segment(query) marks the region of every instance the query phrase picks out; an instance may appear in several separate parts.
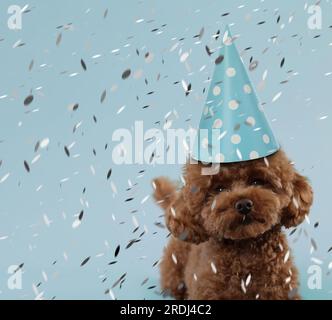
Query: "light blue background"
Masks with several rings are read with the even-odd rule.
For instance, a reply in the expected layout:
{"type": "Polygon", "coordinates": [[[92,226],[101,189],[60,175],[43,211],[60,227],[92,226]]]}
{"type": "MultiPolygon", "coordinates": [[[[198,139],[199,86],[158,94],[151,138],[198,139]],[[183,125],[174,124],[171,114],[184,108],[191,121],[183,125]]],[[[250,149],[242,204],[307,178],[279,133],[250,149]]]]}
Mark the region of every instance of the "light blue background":
{"type": "Polygon", "coordinates": [[[301,227],[308,233],[294,243],[298,230],[290,239],[301,275],[301,292],[306,299],[331,298],[331,276],[326,275],[331,256],[327,251],[332,244],[331,233],[331,120],[330,113],[332,76],[323,75],[332,71],[332,28],[332,7],[330,1],[322,1],[322,30],[309,30],[307,26],[308,13],[304,9],[305,1],[161,1],[72,1],[29,1],[31,12],[23,14],[23,30],[13,31],[7,28],[7,7],[12,4],[25,5],[25,1],[0,1],[0,96],[9,95],[0,101],[0,159],[4,161],[0,169],[0,179],[7,173],[12,174],[0,186],[0,237],[9,236],[0,242],[0,298],[31,299],[36,298],[32,286],[41,283],[38,289],[45,298],[68,299],[111,299],[103,293],[126,271],[127,275],[121,290],[117,287],[113,290],[116,298],[159,298],[149,286],[158,285],[158,268],[151,265],[160,258],[168,233],[154,224],[163,221],[162,212],[150,199],[141,205],[141,200],[151,193],[151,178],[162,174],[178,180],[181,170],[180,165],[136,165],[118,166],[112,163],[112,132],[119,127],[131,128],[136,120],[144,120],[144,128],[159,127],[154,122],[163,120],[166,113],[176,108],[179,116],[172,127],[197,126],[205,100],[202,91],[213,71],[213,60],[208,57],[204,48],[207,43],[211,49],[218,44],[210,37],[227,23],[233,24],[231,33],[240,35],[237,44],[239,51],[251,46],[244,56],[244,62],[248,67],[250,56],[259,61],[259,67],[250,74],[255,87],[261,80],[264,70],[268,70],[265,88],[258,93],[278,139],[301,173],[309,176],[315,191],[315,202],[310,215],[311,224],[304,223],[301,227]],[[312,257],[322,260],[323,286],[321,290],[309,290],[307,286],[307,270],[312,257]],[[10,265],[23,263],[23,290],[8,290],[7,285],[7,269],[10,265]],[[22,162],[33,160],[35,142],[49,136],[50,143],[47,149],[40,150],[41,158],[26,172],[22,162]],[[122,72],[127,68],[144,70],[142,79],[121,79],[122,72]],[[82,210],[81,197],[89,202],[89,208],[85,208],[81,226],[75,230],[71,227],[76,215],[82,210]],[[148,230],[140,242],[125,250],[126,243],[141,233],[145,224],[148,230]],[[188,60],[192,73],[179,60],[179,50],[192,51],[188,60]],[[186,98],[181,84],[172,84],[182,80],[192,83],[193,92],[186,98]],[[68,158],[62,149],[74,141],[76,145],[71,150],[71,155],[80,154],[78,158],[68,158]],[[108,267],[118,243],[122,246],[116,264],[108,267]],[[23,101],[32,89],[35,99],[29,107],[23,107],[23,101]],[[205,31],[201,44],[196,44],[193,38],[204,25],[205,31]],[[139,221],[140,229],[133,235],[132,215],[139,221]],[[58,30],[57,26],[72,22],[74,30],[58,30]],[[143,58],[146,52],[154,53],[154,60],[147,64],[143,58]],[[318,250],[310,254],[310,237],[316,241],[318,250]],[[80,103],[77,112],[69,112],[67,106],[72,103],[80,103]],[[108,92],[105,102],[101,105],[100,96],[105,88],[108,92]],[[281,90],[283,96],[272,104],[272,97],[281,90]],[[117,186],[118,194],[113,197],[110,181],[117,186]],[[43,221],[44,213],[53,221],[49,227],[43,221]],[[11,48],[20,38],[26,44],[21,47],[11,48]],[[81,57],[86,62],[88,69],[85,73],[80,65],[81,57]],[[60,45],[56,47],[56,39],[60,31],[63,37],[60,45]],[[178,48],[170,53],[170,48],[182,37],[178,48]],[[31,72],[27,69],[32,58],[36,62],[31,72]],[[110,167],[114,169],[109,181],[105,178],[110,167]],[[137,186],[128,192],[128,179],[137,186]],[[79,266],[88,255],[91,260],[83,267],[79,266]],[[81,121],[82,125],[73,133],[73,126],[81,121]],[[286,58],[284,68],[279,67],[282,57],[286,58]],[[122,105],[127,105],[121,114],[116,113],[122,105]],[[48,282],[43,280],[42,271],[48,275],[48,282]],[[111,92],[112,85],[118,85],[118,91],[111,92]],[[90,165],[95,167],[96,175],[91,174],[90,165]],[[67,177],[71,179],[60,185],[60,180],[67,177]],[[91,59],[94,54],[102,54],[99,59],[91,59]],[[132,202],[124,202],[127,197],[135,197],[132,202]],[[146,170],[143,177],[138,177],[140,170],[146,170]],[[105,20],[102,15],[108,7],[108,14],[105,20]],[[268,39],[277,35],[275,44],[268,39]],[[93,121],[93,114],[99,119],[96,125],[93,121]],[[159,27],[162,33],[150,32],[159,27]],[[119,54],[110,53],[119,47],[119,54]],[[147,276],[149,282],[140,286],[147,276]],[[80,73],[75,77],[68,76],[75,72],[80,73]],[[38,112],[26,113],[38,107],[38,112]],[[140,52],[140,57],[135,54],[136,47],[140,52]],[[199,73],[202,64],[207,68],[199,73]],[[280,24],[275,23],[280,13],[280,24]],[[67,262],[63,256],[64,251],[68,256],[67,262]],[[288,84],[279,84],[288,78],[288,84]],[[44,188],[35,192],[40,184],[44,188]],[[288,23],[291,14],[295,19],[288,23]],[[152,107],[142,109],[147,103],[152,107]],[[312,227],[319,220],[319,227],[312,227]],[[81,194],[86,186],[86,195],[81,194]],[[105,274],[108,280],[102,283],[105,274]],[[41,86],[39,94],[35,89],[41,86]]]}

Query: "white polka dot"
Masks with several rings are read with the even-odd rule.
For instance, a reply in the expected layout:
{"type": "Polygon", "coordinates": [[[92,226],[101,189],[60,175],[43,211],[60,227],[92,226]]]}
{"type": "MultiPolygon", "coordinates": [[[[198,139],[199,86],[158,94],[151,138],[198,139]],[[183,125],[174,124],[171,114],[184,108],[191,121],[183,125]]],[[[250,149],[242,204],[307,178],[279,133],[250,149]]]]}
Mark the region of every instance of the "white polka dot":
{"type": "Polygon", "coordinates": [[[243,87],[244,92],[248,94],[250,94],[252,91],[252,89],[250,85],[249,84],[245,84],[243,87]]]}
{"type": "Polygon", "coordinates": [[[229,67],[228,69],[227,67],[226,74],[228,77],[234,77],[236,75],[236,71],[233,67],[229,67]]]}
{"type": "Polygon", "coordinates": [[[265,133],[262,137],[265,144],[268,144],[270,141],[270,137],[266,134],[265,133]]]}
{"type": "Polygon", "coordinates": [[[204,109],[203,113],[205,114],[203,115],[207,115],[209,112],[209,108],[207,105],[204,109]]]}
{"type": "Polygon", "coordinates": [[[222,127],[223,123],[221,119],[216,119],[213,124],[213,128],[217,128],[218,129],[222,127]]]}
{"type": "Polygon", "coordinates": [[[258,152],[256,151],[251,151],[249,155],[250,159],[257,159],[259,156],[258,152]]]}
{"type": "Polygon", "coordinates": [[[219,153],[215,155],[215,161],[220,163],[225,161],[225,156],[221,153],[219,153]]]}
{"type": "Polygon", "coordinates": [[[208,146],[209,142],[207,138],[203,138],[201,144],[204,149],[208,148],[208,146]]]}
{"type": "Polygon", "coordinates": [[[255,124],[256,122],[254,117],[249,116],[246,120],[246,124],[247,124],[251,126],[255,126],[255,124]]]}
{"type": "Polygon", "coordinates": [[[239,105],[237,101],[236,100],[232,100],[230,101],[229,101],[228,105],[230,109],[235,110],[237,109],[239,105]]]}
{"type": "Polygon", "coordinates": [[[241,136],[237,134],[235,134],[231,136],[231,142],[234,144],[239,144],[241,141],[241,136]]]}
{"type": "Polygon", "coordinates": [[[213,88],[213,94],[214,96],[218,96],[221,92],[221,88],[217,85],[213,88]]]}

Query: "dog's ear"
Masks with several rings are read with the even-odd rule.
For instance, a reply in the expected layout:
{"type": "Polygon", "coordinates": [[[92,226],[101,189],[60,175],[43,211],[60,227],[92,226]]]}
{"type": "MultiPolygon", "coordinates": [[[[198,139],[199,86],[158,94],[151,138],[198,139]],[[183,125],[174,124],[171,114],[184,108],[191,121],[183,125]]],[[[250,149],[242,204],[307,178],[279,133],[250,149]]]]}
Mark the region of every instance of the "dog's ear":
{"type": "Polygon", "coordinates": [[[307,179],[299,174],[295,173],[290,189],[292,194],[290,202],[288,206],[284,209],[282,214],[281,223],[287,228],[296,226],[301,223],[304,219],[306,214],[308,213],[313,201],[313,192],[311,187],[307,179]]]}
{"type": "Polygon", "coordinates": [[[190,193],[189,186],[184,186],[180,191],[176,192],[174,186],[165,178],[154,179],[154,185],[155,189],[154,196],[158,202],[165,210],[165,218],[166,224],[171,233],[177,238],[184,241],[192,242],[197,244],[207,240],[208,238],[202,224],[200,212],[196,211],[198,207],[196,202],[200,197],[195,201],[196,205],[192,202],[192,198],[189,193],[190,193]]]}

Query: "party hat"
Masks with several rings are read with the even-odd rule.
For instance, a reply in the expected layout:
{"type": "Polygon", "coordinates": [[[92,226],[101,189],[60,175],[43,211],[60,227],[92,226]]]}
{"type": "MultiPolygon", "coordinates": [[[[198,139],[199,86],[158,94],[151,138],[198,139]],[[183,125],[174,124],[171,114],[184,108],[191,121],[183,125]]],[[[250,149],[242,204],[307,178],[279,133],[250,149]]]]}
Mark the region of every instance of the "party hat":
{"type": "Polygon", "coordinates": [[[246,69],[235,46],[234,41],[227,25],[223,38],[223,42],[219,54],[215,60],[215,69],[204,108],[192,153],[192,157],[196,160],[211,163],[223,163],[245,161],[266,157],[276,152],[280,148],[276,140],[248,76],[246,69]]]}

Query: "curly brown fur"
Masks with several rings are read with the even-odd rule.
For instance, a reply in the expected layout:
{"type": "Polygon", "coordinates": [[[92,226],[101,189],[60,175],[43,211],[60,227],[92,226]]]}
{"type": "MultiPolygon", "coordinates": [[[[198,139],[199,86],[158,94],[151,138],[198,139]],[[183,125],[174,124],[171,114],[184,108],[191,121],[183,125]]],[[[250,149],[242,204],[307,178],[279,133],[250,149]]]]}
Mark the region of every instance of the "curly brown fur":
{"type": "Polygon", "coordinates": [[[167,226],[173,235],[165,250],[161,265],[161,282],[163,290],[178,299],[300,299],[297,293],[298,275],[291,256],[287,259],[289,248],[281,227],[293,227],[301,223],[308,212],[313,200],[312,190],[306,178],[297,173],[282,150],[266,158],[245,162],[222,164],[217,175],[202,175],[203,163],[187,164],[185,171],[185,186],[177,192],[175,187],[165,178],[159,178],[154,181],[156,199],[165,210],[165,218],[167,226]],[[243,199],[250,200],[251,206],[249,212],[240,209],[238,202],[243,199]]]}

